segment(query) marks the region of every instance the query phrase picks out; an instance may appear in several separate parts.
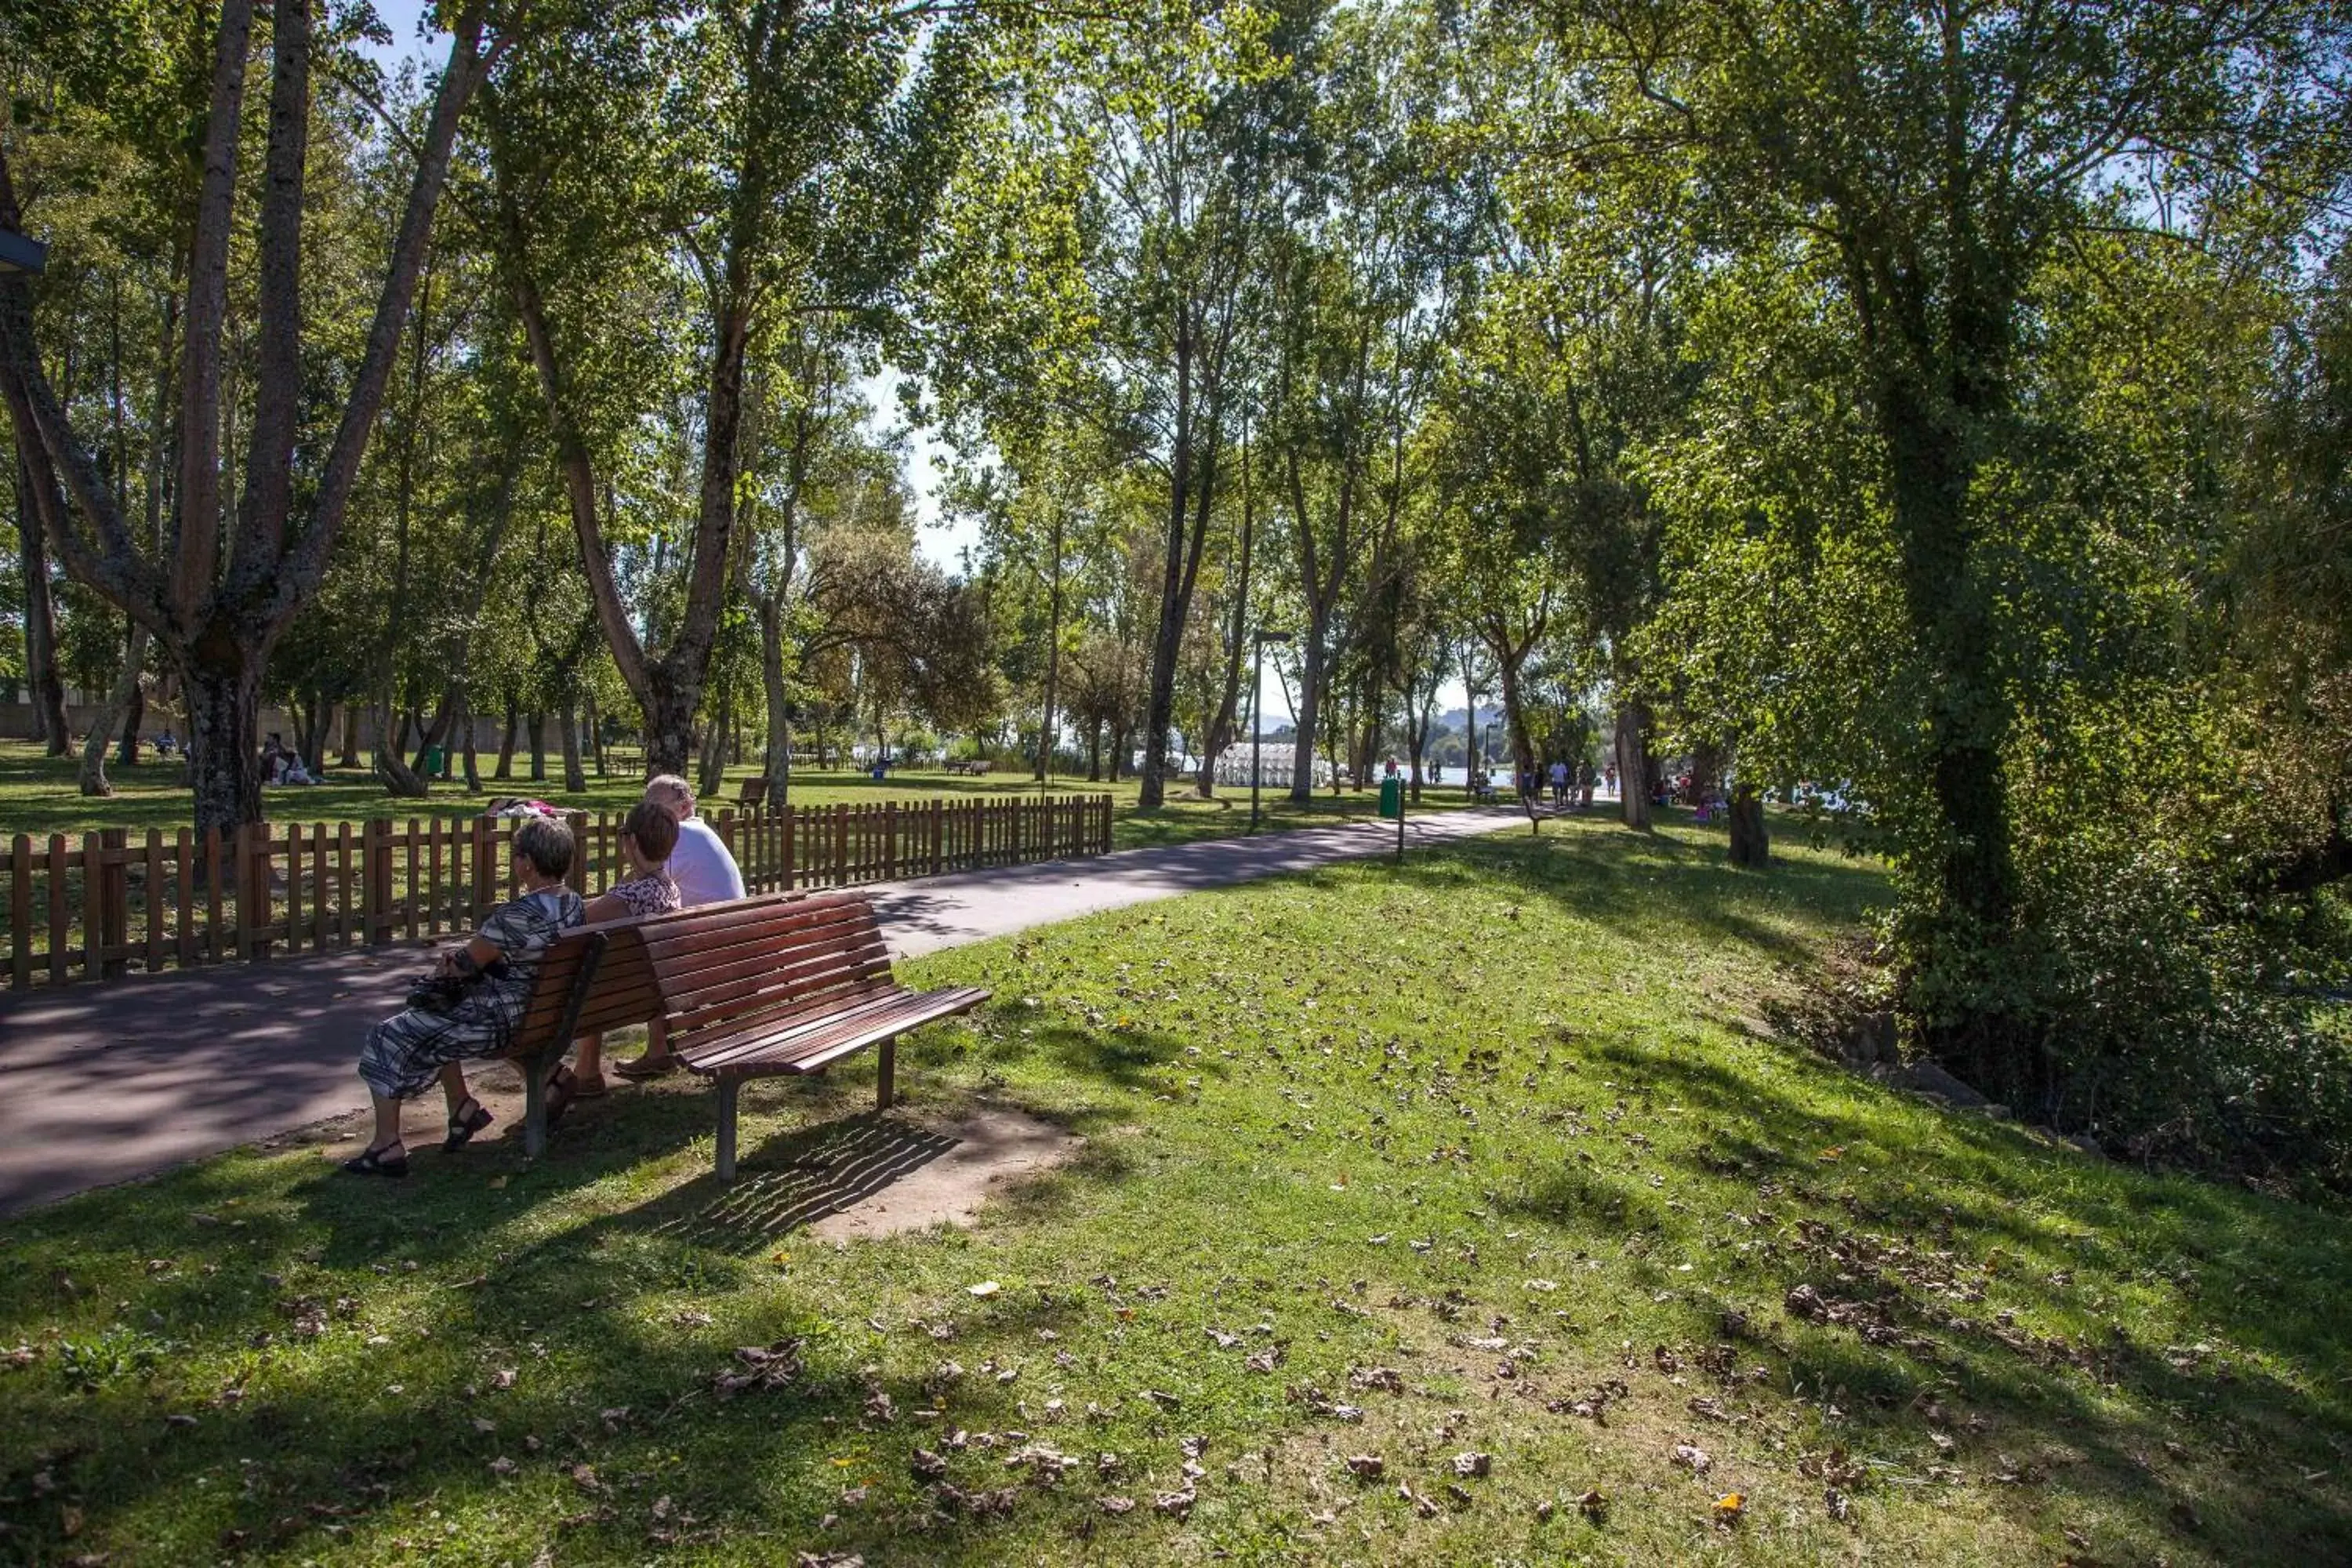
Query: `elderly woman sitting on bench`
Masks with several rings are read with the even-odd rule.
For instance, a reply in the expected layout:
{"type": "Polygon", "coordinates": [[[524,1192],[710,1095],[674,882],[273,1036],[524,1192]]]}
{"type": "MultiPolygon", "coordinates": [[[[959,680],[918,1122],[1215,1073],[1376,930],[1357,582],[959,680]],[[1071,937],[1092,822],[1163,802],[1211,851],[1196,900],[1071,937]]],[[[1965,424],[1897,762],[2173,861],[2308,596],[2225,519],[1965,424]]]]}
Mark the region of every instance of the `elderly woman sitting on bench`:
{"type": "Polygon", "coordinates": [[[373,1027],[361,1054],[359,1070],[373,1096],[375,1131],[365,1151],[342,1167],[358,1174],[405,1176],[408,1163],[401,1134],[401,1106],[439,1081],[446,1095],[449,1117],[444,1150],[460,1149],[494,1119],[468,1090],[460,1063],[503,1055],[520,1023],[540,961],[557,936],[583,921],[583,900],[564,883],[574,856],[572,837],[562,821],[541,817],[520,821],[512,834],[512,870],[522,894],[492,912],[467,946],[445,957],[437,974],[412,997],[412,1006],[373,1027]]]}

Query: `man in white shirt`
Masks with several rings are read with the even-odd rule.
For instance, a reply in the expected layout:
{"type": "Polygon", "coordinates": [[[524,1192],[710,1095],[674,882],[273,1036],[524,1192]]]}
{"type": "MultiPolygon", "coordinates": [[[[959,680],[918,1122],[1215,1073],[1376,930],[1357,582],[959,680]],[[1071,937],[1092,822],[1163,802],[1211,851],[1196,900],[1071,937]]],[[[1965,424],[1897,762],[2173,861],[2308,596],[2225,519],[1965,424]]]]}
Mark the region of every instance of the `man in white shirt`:
{"type": "Polygon", "coordinates": [[[691,788],[684,779],[672,775],[659,775],[648,782],[643,798],[667,808],[679,823],[679,837],[668,862],[670,875],[679,889],[683,904],[688,907],[740,899],[747,895],[740,870],[722,837],[698,816],[691,788]]]}
{"type": "MultiPolygon", "coordinates": [[[[747,895],[741,871],[722,837],[698,816],[691,786],[683,778],[667,774],[656,776],[646,784],[644,799],[667,808],[678,821],[678,837],[667,863],[668,873],[679,889],[682,904],[687,907],[740,899],[747,895]]],[[[646,1052],[635,1059],[614,1063],[616,1073],[637,1081],[665,1076],[676,1068],[660,1019],[651,1025],[646,1052]]]]}

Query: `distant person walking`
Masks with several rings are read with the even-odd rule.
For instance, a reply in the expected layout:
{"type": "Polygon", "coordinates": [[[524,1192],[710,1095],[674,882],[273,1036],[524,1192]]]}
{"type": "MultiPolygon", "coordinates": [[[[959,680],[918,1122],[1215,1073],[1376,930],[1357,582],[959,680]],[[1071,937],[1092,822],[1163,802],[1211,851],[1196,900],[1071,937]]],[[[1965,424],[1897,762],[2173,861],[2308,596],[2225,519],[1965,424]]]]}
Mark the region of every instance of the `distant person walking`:
{"type": "Polygon", "coordinates": [[[1555,809],[1564,807],[1567,803],[1569,774],[1568,765],[1564,760],[1556,760],[1549,765],[1549,780],[1555,809]]]}

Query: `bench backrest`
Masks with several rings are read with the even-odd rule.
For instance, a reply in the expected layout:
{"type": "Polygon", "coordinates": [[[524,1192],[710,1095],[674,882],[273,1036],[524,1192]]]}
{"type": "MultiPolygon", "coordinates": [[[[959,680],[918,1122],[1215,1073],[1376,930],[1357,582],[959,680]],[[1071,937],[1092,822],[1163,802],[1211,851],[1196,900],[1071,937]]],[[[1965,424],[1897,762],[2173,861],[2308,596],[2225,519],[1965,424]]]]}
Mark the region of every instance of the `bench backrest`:
{"type": "Polygon", "coordinates": [[[565,1045],[576,1037],[648,1022],[664,1013],[663,994],[648,958],[646,934],[677,922],[696,929],[757,909],[804,900],[803,894],[772,893],[647,918],[626,918],[577,928],[560,936],[542,957],[512,1050],[522,1055],[565,1045]],[[575,1019],[564,1029],[574,984],[593,951],[597,963],[575,1019]]]}
{"type": "Polygon", "coordinates": [[[737,803],[747,805],[757,805],[764,801],[770,783],[764,776],[754,776],[741,781],[737,803]]]}
{"type": "Polygon", "coordinates": [[[646,962],[664,998],[672,1048],[690,1048],[699,1041],[836,1005],[890,980],[890,960],[872,904],[859,894],[837,893],[725,906],[734,912],[698,921],[669,916],[642,932],[646,962]]]}

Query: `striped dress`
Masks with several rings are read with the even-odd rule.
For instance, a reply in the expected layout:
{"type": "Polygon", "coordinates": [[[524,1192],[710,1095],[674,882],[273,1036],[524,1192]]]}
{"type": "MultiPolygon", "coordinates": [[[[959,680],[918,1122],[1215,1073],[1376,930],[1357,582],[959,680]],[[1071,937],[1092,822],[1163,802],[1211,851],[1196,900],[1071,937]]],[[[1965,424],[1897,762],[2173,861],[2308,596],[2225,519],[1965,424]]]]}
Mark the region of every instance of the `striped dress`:
{"type": "Polygon", "coordinates": [[[408,1008],[372,1027],[360,1057],[359,1072],[373,1092],[385,1099],[406,1100],[426,1091],[449,1062],[503,1056],[520,1023],[541,958],[559,934],[583,922],[583,903],[569,888],[551,888],[530,893],[498,908],[486,921],[478,936],[498,949],[506,967],[472,986],[450,1013],[408,1008]]]}

